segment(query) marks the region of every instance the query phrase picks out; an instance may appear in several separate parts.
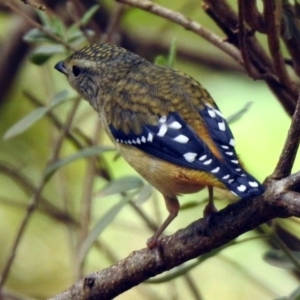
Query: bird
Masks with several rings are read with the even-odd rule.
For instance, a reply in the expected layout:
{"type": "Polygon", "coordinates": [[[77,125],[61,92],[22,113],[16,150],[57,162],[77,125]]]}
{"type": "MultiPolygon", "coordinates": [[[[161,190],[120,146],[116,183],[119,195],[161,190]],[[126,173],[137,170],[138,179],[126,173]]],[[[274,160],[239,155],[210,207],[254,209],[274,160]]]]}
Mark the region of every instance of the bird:
{"type": "Polygon", "coordinates": [[[180,207],[178,196],[197,192],[207,187],[209,192],[209,201],[203,213],[208,216],[216,210],[213,201],[213,187],[229,191],[236,196],[245,199],[259,195],[265,191],[262,184],[246,171],[235,150],[235,140],[226,120],[207,90],[196,80],[180,71],[169,67],[156,65],[136,54],[116,45],[105,43],[97,43],[83,47],[55,65],[55,69],[66,75],[68,82],[84,99],[88,101],[100,117],[101,123],[107,134],[121,155],[139,174],[163,195],[168,212],[168,216],[160,227],[147,242],[149,249],[157,247],[160,235],[178,214],[180,207]]]}

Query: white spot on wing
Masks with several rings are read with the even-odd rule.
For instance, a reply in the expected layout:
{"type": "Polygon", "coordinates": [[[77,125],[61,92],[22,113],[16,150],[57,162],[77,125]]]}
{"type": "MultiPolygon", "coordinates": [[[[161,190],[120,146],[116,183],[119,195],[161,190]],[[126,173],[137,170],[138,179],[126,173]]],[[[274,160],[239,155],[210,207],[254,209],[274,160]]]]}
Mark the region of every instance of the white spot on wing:
{"type": "Polygon", "coordinates": [[[223,122],[219,122],[218,124],[219,130],[224,131],[226,130],[225,123],[223,122]]]}
{"type": "Polygon", "coordinates": [[[189,139],[187,136],[181,134],[181,135],[176,136],[178,137],[173,138],[173,140],[179,143],[185,144],[186,143],[190,140],[189,139]]]}
{"type": "Polygon", "coordinates": [[[189,153],[186,153],[182,156],[189,162],[194,162],[197,155],[197,153],[191,152],[187,152],[189,153]]]}
{"type": "Polygon", "coordinates": [[[245,185],[241,185],[237,187],[238,190],[242,192],[244,192],[246,190],[246,186],[245,185]]]}
{"type": "Polygon", "coordinates": [[[165,123],[167,119],[167,117],[166,116],[162,116],[159,120],[160,123],[165,123]]]}
{"type": "Polygon", "coordinates": [[[216,114],[214,110],[210,109],[208,109],[208,115],[209,113],[210,117],[215,118],[216,116],[216,114]]]}
{"type": "Polygon", "coordinates": [[[235,147],[235,140],[234,139],[230,139],[229,144],[233,147],[235,147]]]}
{"type": "Polygon", "coordinates": [[[231,160],[232,163],[237,164],[238,164],[238,160],[231,160]]]}
{"type": "Polygon", "coordinates": [[[224,176],[221,178],[226,180],[229,179],[230,175],[228,174],[224,176]]]}
{"type": "Polygon", "coordinates": [[[179,122],[175,121],[168,125],[169,128],[174,129],[180,129],[182,126],[179,122]]]}
{"type": "Polygon", "coordinates": [[[153,135],[154,134],[150,133],[148,135],[147,141],[152,142],[153,140],[153,135]]]}
{"type": "Polygon", "coordinates": [[[252,187],[258,187],[258,183],[257,182],[253,182],[249,181],[249,185],[252,187]]]}
{"type": "Polygon", "coordinates": [[[141,142],[139,138],[137,138],[136,142],[138,143],[136,144],[141,144],[141,142]]]}
{"type": "Polygon", "coordinates": [[[222,145],[220,146],[224,149],[228,149],[230,148],[226,145],[222,145]]]}
{"type": "Polygon", "coordinates": [[[160,128],[158,133],[156,134],[159,136],[163,137],[166,133],[168,129],[168,126],[164,123],[163,123],[160,128]]]}
{"type": "Polygon", "coordinates": [[[204,162],[202,163],[205,165],[209,165],[212,161],[212,159],[210,159],[204,162]]]}
{"type": "Polygon", "coordinates": [[[198,159],[201,161],[205,160],[207,156],[208,155],[203,155],[198,159]]]}
{"type": "Polygon", "coordinates": [[[144,143],[146,143],[146,139],[143,135],[141,138],[141,141],[144,143]]]}
{"type": "Polygon", "coordinates": [[[233,152],[225,152],[227,155],[232,156],[233,154],[233,152]]]}
{"type": "Polygon", "coordinates": [[[210,171],[213,173],[217,173],[220,169],[220,167],[216,167],[216,168],[210,171]]]}
{"type": "Polygon", "coordinates": [[[230,179],[229,178],[228,183],[232,184],[230,183],[234,182],[234,179],[230,179]]]}

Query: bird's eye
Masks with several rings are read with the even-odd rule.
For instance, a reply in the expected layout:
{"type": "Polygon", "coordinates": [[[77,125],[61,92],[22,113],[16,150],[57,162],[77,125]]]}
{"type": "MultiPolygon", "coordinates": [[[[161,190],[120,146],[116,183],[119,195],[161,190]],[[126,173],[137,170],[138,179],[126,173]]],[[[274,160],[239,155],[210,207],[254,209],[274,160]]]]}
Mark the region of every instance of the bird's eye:
{"type": "Polygon", "coordinates": [[[74,65],[72,69],[73,74],[76,78],[77,77],[82,73],[82,71],[79,67],[74,65]]]}

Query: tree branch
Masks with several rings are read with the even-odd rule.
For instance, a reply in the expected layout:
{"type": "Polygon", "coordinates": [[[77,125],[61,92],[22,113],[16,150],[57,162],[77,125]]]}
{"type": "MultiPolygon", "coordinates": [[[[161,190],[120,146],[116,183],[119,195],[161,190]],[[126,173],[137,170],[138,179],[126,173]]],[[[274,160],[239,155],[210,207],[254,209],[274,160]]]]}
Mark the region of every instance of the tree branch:
{"type": "Polygon", "coordinates": [[[284,218],[292,216],[296,216],[300,217],[300,193],[288,189],[300,184],[300,172],[284,179],[278,180],[270,180],[267,182],[266,191],[263,195],[252,199],[242,200],[230,205],[214,214],[208,219],[201,219],[191,224],[187,227],[170,236],[164,237],[160,239],[160,250],[161,260],[157,260],[157,253],[146,248],[133,252],[126,258],[114,265],[105,269],[91,274],[82,279],[64,292],[50,299],[51,300],[60,300],[71,299],[76,300],[99,299],[110,299],[150,278],[210,251],[225,244],[246,232],[274,218],[279,217],[284,218]]]}
{"type": "Polygon", "coordinates": [[[280,179],[288,176],[291,172],[296,156],[299,147],[300,139],[300,95],[299,95],[295,111],[292,120],[291,124],[286,141],[274,173],[272,175],[273,178],[280,179]]]}
{"type": "Polygon", "coordinates": [[[115,0],[118,2],[124,3],[129,5],[133,7],[137,7],[141,9],[162,17],[169,20],[182,26],[186,29],[191,31],[204,38],[212,44],[222,50],[237,61],[239,64],[243,64],[242,58],[240,53],[237,48],[232,45],[211,31],[204,27],[200,24],[196,22],[191,20],[180,13],[173,11],[162,6],[156,4],[151,1],[147,0],[115,0]]]}

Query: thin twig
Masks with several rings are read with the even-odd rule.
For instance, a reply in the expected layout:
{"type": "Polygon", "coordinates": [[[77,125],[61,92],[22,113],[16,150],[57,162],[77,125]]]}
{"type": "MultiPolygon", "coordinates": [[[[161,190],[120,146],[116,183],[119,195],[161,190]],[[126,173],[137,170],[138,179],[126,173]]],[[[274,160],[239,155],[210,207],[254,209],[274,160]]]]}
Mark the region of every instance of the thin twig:
{"type": "MultiPolygon", "coordinates": [[[[17,230],[17,235],[14,241],[10,252],[10,256],[8,258],[0,277],[0,294],[3,287],[7,279],[12,265],[15,257],[21,240],[24,235],[26,229],[32,215],[35,211],[40,201],[43,190],[48,181],[47,180],[46,176],[43,175],[40,180],[28,206],[26,213],[21,223],[18,232],[17,230]]],[[[71,124],[71,120],[73,119],[74,115],[74,110],[71,111],[68,116],[68,123],[58,139],[51,156],[44,170],[54,162],[57,156],[57,154],[62,145],[63,141],[62,136],[64,137],[69,128],[71,124]]],[[[75,102],[74,106],[78,105],[75,102]]]]}
{"type": "Polygon", "coordinates": [[[300,139],[300,95],[299,95],[295,111],[292,119],[287,138],[284,145],[283,149],[276,167],[271,177],[271,178],[275,179],[279,179],[287,177],[291,172],[296,156],[299,147],[300,139]]]}
{"type": "Polygon", "coordinates": [[[264,14],[266,26],[267,34],[267,38],[271,55],[273,60],[274,68],[279,79],[282,85],[283,85],[290,91],[296,95],[295,88],[288,75],[285,64],[283,55],[282,55],[280,47],[280,38],[279,40],[281,27],[282,9],[282,4],[281,2],[277,4],[272,0],[264,0],[264,14]]]}
{"type": "Polygon", "coordinates": [[[134,7],[137,7],[141,9],[162,17],[182,26],[186,29],[191,31],[202,37],[214,45],[222,50],[234,59],[240,64],[244,64],[239,50],[214,33],[195,21],[191,21],[191,20],[180,13],[174,11],[156,4],[151,1],[147,0],[115,0],[118,2],[124,3],[134,7]]]}
{"type": "Polygon", "coordinates": [[[258,31],[262,33],[266,33],[265,24],[264,20],[262,16],[257,8],[256,4],[256,0],[248,0],[244,1],[244,11],[247,12],[244,16],[247,23],[254,30],[258,31]]]}
{"type": "Polygon", "coordinates": [[[72,51],[76,51],[76,49],[59,37],[57,36],[47,29],[43,27],[43,26],[27,15],[25,14],[19,9],[14,5],[10,3],[5,4],[13,11],[24,18],[27,22],[44,33],[46,35],[55,41],[63,45],[68,49],[72,51]]]}
{"type": "Polygon", "coordinates": [[[248,53],[248,49],[246,41],[247,35],[247,34],[244,21],[245,15],[249,14],[245,10],[244,0],[238,0],[238,15],[239,21],[238,34],[240,46],[241,53],[244,63],[244,65],[245,69],[249,76],[253,78],[253,79],[257,79],[259,76],[250,61],[250,59],[248,53]]]}
{"type": "MultiPolygon", "coordinates": [[[[33,194],[35,190],[35,186],[33,184],[20,170],[15,168],[14,166],[10,165],[6,162],[5,163],[0,161],[0,173],[4,174],[13,180],[15,184],[17,184],[28,197],[33,194]]],[[[60,222],[61,222],[73,225],[79,225],[79,223],[69,214],[53,204],[48,200],[45,197],[41,196],[41,200],[39,205],[39,209],[44,213],[45,213],[50,217],[60,222]]]]}
{"type": "Polygon", "coordinates": [[[31,6],[36,9],[44,11],[46,10],[46,6],[35,2],[36,1],[30,0],[21,0],[23,3],[31,6]]]}

